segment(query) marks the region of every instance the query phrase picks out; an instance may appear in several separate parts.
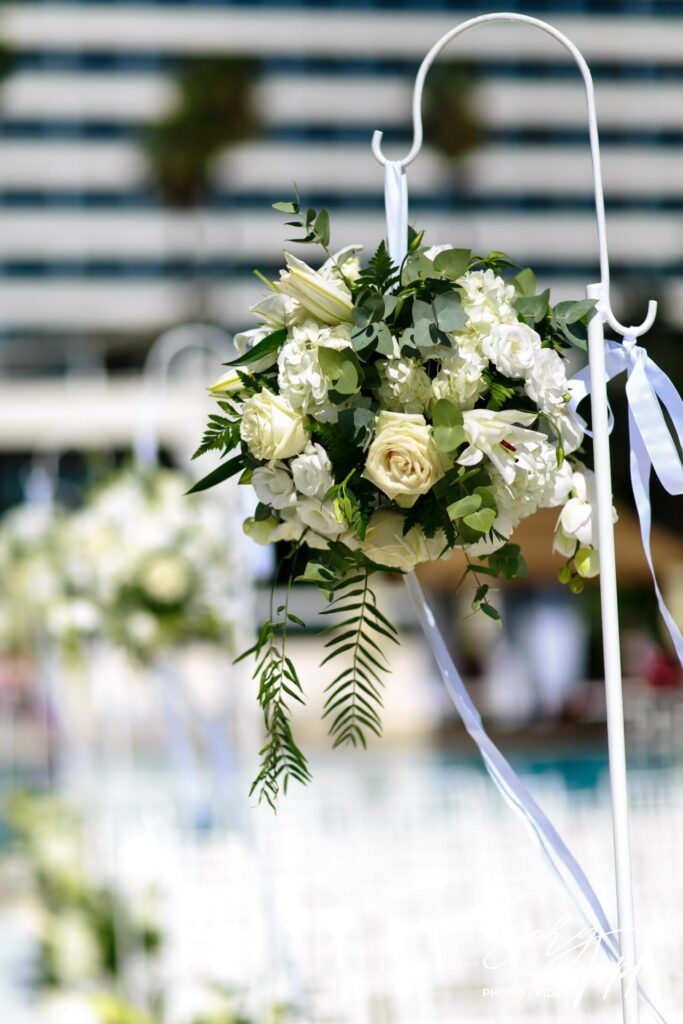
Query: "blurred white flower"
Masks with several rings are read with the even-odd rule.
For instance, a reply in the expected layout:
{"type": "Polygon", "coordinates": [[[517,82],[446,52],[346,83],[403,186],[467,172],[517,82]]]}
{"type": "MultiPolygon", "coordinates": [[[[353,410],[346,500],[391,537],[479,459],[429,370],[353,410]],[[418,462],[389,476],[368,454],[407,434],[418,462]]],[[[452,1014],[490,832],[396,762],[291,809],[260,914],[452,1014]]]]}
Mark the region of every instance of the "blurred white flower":
{"type": "Polygon", "coordinates": [[[565,364],[561,356],[554,349],[542,348],[536,355],[526,376],[525,389],[530,398],[544,411],[551,415],[567,401],[569,387],[565,369],[565,364]]]}

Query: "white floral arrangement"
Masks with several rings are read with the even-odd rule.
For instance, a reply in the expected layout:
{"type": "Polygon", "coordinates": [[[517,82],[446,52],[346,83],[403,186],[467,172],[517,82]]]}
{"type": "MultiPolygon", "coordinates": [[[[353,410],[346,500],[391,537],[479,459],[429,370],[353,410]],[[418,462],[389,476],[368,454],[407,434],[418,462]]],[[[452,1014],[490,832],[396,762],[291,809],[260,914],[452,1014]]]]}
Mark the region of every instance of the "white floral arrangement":
{"type": "Polygon", "coordinates": [[[190,483],[183,474],[163,468],[145,472],[123,470],[92,491],[84,507],[67,518],[62,531],[63,560],[72,600],[88,600],[94,606],[101,631],[108,640],[142,662],[150,662],[163,653],[195,641],[207,641],[231,648],[235,640],[236,598],[230,579],[230,520],[223,505],[216,501],[203,503],[186,495],[190,483]]]}
{"type": "MultiPolygon", "coordinates": [[[[260,501],[244,532],[262,543],[286,541],[310,551],[302,578],[318,585],[342,620],[324,663],[340,657],[344,666],[329,683],[325,711],[335,744],[365,745],[367,732],[380,734],[381,678],[387,667],[381,645],[397,632],[378,608],[368,580],[377,571],[407,573],[420,563],[463,551],[477,583],[474,607],[497,621],[500,615],[490,602],[488,577],[524,575],[523,553],[510,539],[519,522],[545,506],[560,508],[553,548],[565,558],[558,575],[576,591],[598,571],[596,515],[592,474],[579,457],[584,432],[570,405],[565,350],[572,346],[585,348],[592,299],[551,305],[549,291],[537,294],[535,275],[498,251],[482,256],[448,245],[426,246],[421,235],[411,231],[408,255],[395,269],[383,241],[364,269],[355,246],[331,254],[327,211],[303,210],[298,201],[275,204],[305,235],[293,240],[322,246],[327,258],[318,271],[288,252],[278,281],[267,282],[270,293],[251,310],[259,324],[234,337],[238,357],[211,389],[221,410],[212,416],[197,454],[219,449],[224,461],[194,488],[201,491],[234,475],[253,488],[260,501]]],[[[309,781],[307,760],[292,736],[290,702],[303,700],[302,686],[287,650],[287,630],[293,618],[287,601],[268,618],[253,649],[267,736],[254,789],[272,805],[289,780],[309,781]]]]}
{"type": "MultiPolygon", "coordinates": [[[[53,636],[66,643],[70,632],[67,621],[58,611],[64,596],[64,573],[60,553],[60,542],[64,513],[56,504],[46,503],[24,503],[9,510],[0,522],[0,651],[9,655],[33,655],[43,637],[53,636]]],[[[80,635],[97,626],[96,614],[91,604],[79,602],[70,609],[77,624],[77,631],[80,635]]]]}
{"type": "Polygon", "coordinates": [[[0,597],[0,649],[32,653],[43,638],[55,642],[66,654],[81,655],[90,641],[102,636],[140,662],[149,663],[161,655],[191,642],[208,641],[232,650],[235,642],[235,624],[239,618],[233,568],[230,522],[223,501],[204,501],[186,497],[190,482],[183,474],[166,469],[143,472],[121,470],[90,491],[81,510],[70,512],[53,505],[23,505],[7,514],[0,526],[0,568],[4,585],[0,597]]]}

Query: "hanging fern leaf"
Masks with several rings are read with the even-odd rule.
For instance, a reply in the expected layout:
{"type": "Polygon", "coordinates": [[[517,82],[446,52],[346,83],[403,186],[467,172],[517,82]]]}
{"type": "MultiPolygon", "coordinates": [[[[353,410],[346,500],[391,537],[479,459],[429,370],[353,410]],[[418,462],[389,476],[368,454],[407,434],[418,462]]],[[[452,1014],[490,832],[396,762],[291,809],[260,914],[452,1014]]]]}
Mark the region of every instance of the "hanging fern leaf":
{"type": "Polygon", "coordinates": [[[345,744],[367,747],[366,732],[381,736],[382,728],[380,713],[383,703],[381,690],[384,684],[382,676],[390,670],[378,640],[380,636],[398,644],[397,631],[377,606],[376,597],[369,584],[369,573],[365,571],[346,578],[334,587],[335,594],[330,605],[322,614],[344,615],[342,622],[335,626],[335,633],[325,646],[330,649],[321,666],[346,655],[350,661],[327,686],[323,717],[331,720],[330,731],[335,747],[345,744]]]}
{"type": "Polygon", "coordinates": [[[262,709],[267,740],[259,753],[261,760],[259,771],[251,787],[250,795],[257,793],[259,802],[265,801],[276,811],[280,789],[286,794],[289,782],[293,780],[305,785],[312,779],[305,756],[296,743],[291,729],[289,699],[304,704],[303,689],[294,665],[286,653],[289,622],[302,622],[288,610],[289,589],[287,600],[262,627],[256,643],[239,657],[238,662],[253,654],[257,663],[252,677],[259,679],[258,701],[262,709]]]}

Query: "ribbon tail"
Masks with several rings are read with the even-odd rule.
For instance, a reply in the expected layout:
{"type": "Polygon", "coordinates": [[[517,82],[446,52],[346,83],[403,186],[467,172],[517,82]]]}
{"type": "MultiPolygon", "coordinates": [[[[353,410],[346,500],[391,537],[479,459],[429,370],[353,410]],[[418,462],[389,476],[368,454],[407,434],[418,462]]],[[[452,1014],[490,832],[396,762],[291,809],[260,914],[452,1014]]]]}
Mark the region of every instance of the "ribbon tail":
{"type": "Polygon", "coordinates": [[[407,253],[408,247],[408,203],[407,178],[404,170],[399,162],[387,161],[385,168],[385,201],[388,245],[390,257],[396,268],[400,267],[407,253]]]}
{"type": "MultiPolygon", "coordinates": [[[[421,625],[438,666],[448,693],[460,715],[467,731],[476,744],[489,774],[508,804],[527,826],[553,872],[563,886],[583,918],[595,934],[604,952],[618,968],[622,962],[617,934],[611,927],[606,914],[586,875],[554,827],[523,782],[484,730],[481,718],[453,662],[414,572],[405,576],[406,585],[421,625]]],[[[639,996],[650,1007],[660,1024],[666,1024],[665,1019],[652,1003],[642,986],[638,983],[639,996]]]]}
{"type": "Polygon", "coordinates": [[[650,495],[650,480],[652,465],[649,453],[633,413],[629,409],[630,460],[631,483],[639,520],[643,547],[652,578],[660,613],[665,623],[680,662],[683,666],[683,636],[667,607],[657,581],[651,550],[651,529],[652,521],[650,495]]]}

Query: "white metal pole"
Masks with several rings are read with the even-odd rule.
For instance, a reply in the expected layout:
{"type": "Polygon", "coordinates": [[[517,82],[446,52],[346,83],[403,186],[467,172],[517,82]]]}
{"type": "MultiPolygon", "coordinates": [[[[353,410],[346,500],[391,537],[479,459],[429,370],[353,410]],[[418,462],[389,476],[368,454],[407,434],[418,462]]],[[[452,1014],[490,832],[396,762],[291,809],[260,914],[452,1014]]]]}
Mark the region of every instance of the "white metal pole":
{"type": "Polygon", "coordinates": [[[588,326],[588,344],[591,379],[591,403],[595,476],[597,497],[601,608],[606,696],[610,784],[611,789],[619,940],[621,951],[621,985],[623,1018],[624,1024],[639,1024],[639,1010],[637,979],[637,958],[632,885],[627,778],[615,552],[612,509],[613,503],[611,475],[604,341],[604,320],[603,291],[600,285],[588,285],[587,296],[598,301],[597,309],[588,326]]]}

